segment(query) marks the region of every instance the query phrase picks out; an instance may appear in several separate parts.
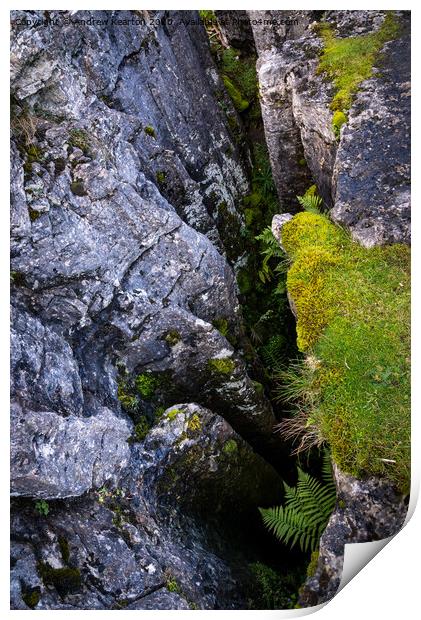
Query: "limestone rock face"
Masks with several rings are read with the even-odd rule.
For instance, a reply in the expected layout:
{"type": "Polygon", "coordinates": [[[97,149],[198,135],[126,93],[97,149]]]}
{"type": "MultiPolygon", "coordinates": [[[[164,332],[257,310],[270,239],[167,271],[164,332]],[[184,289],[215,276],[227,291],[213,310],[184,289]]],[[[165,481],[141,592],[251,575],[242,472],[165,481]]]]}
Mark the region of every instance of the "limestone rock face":
{"type": "Polygon", "coordinates": [[[130,426],[126,420],[116,418],[111,411],[105,408],[94,416],[84,418],[71,415],[65,418],[55,412],[41,411],[31,411],[15,405],[12,409],[12,423],[14,431],[11,440],[11,471],[12,495],[46,499],[77,496],[93,488],[98,488],[107,481],[116,481],[121,470],[128,464],[130,452],[127,442],[130,432],[130,426]]]}
{"type": "MultiPolygon", "coordinates": [[[[231,576],[230,567],[246,563],[225,555],[219,502],[243,503],[245,513],[276,475],[216,413],[220,413],[259,450],[279,459],[279,440],[272,432],[275,419],[269,402],[248,376],[241,356],[231,344],[244,338],[232,265],[241,255],[242,214],[237,210],[239,197],[248,192],[247,165],[232,136],[219,99],[228,98],[210,55],[206,32],[201,25],[187,28],[183,20],[197,18],[195,12],[12,12],[11,66],[12,108],[11,186],[12,314],[12,463],[12,491],[17,507],[12,520],[14,576],[12,583],[12,607],[27,608],[40,596],[38,608],[107,608],[121,603],[134,609],[189,607],[187,599],[207,608],[244,605],[241,575],[231,576]],[[166,379],[161,391],[164,404],[193,400],[216,411],[204,413],[205,436],[191,439],[186,424],[168,422],[152,430],[143,448],[132,442],[134,423],[122,407],[118,384],[123,371],[129,379],[152,372],[166,379]],[[179,490],[171,477],[170,460],[197,450],[198,464],[187,462],[179,477],[179,490]],[[120,511],[111,509],[123,485],[127,493],[131,521],[120,524],[120,511]],[[189,522],[176,524],[172,516],[179,495],[188,500],[189,522]],[[208,529],[193,511],[197,504],[216,517],[208,529]],[[180,576],[186,596],[171,583],[168,566],[180,576]],[[60,536],[70,543],[70,559],[60,554],[60,536]],[[33,511],[37,500],[41,511],[50,506],[48,517],[33,511]],[[230,342],[215,326],[226,323],[230,342]],[[172,506],[163,517],[162,497],[172,506]],[[231,477],[238,485],[238,493],[229,491],[231,477]],[[224,453],[223,441],[233,439],[224,453]]],[[[153,406],[144,402],[148,415],[153,406]]]]}
{"type": "Polygon", "coordinates": [[[339,586],[342,574],[345,544],[368,542],[384,539],[397,533],[402,526],[406,515],[406,506],[402,500],[402,496],[398,495],[388,483],[375,478],[369,478],[363,481],[344,474],[335,466],[334,473],[337,489],[337,505],[321,538],[319,558],[317,568],[313,576],[308,579],[302,589],[299,602],[303,606],[312,606],[329,600],[334,596],[339,586]]]}
{"type": "Polygon", "coordinates": [[[198,25],[192,38],[180,12],[151,15],[132,12],[98,12],[94,18],[102,24],[93,26],[91,12],[52,12],[48,16],[52,23],[37,25],[45,13],[12,12],[12,286],[13,323],[12,346],[12,396],[17,412],[13,419],[14,449],[12,474],[15,494],[36,497],[64,497],[80,494],[110,478],[127,463],[131,422],[121,410],[117,395],[118,363],[134,374],[147,371],[164,372],[185,396],[200,394],[203,402],[218,408],[261,448],[266,440],[272,443],[273,414],[269,404],[256,390],[234,348],[211,323],[223,318],[235,338],[241,331],[236,282],[218,231],[220,220],[218,205],[241,227],[241,215],[235,210],[239,195],[247,190],[246,172],[216,97],[221,84],[211,58],[204,29],[198,25]],[[225,372],[211,372],[214,359],[225,359],[225,372]],[[44,462],[48,456],[54,477],[49,487],[44,462]],[[114,452],[104,439],[114,425],[114,452]],[[177,333],[177,343],[164,340],[167,333],[177,333]],[[77,445],[77,434],[85,435],[84,447],[77,445]],[[68,440],[68,454],[59,445],[68,440]],[[152,25],[165,19],[165,27],[152,25]]]}
{"type": "Polygon", "coordinates": [[[402,33],[399,38],[386,44],[383,58],[378,66],[377,75],[363,84],[349,115],[349,123],[344,127],[333,171],[333,191],[334,207],[331,214],[334,221],[351,229],[353,237],[366,247],[397,242],[410,243],[410,45],[409,20],[402,18],[402,33]]]}
{"type": "MultiPolygon", "coordinates": [[[[12,13],[11,84],[15,103],[28,108],[28,116],[40,135],[40,165],[44,182],[59,175],[63,192],[66,186],[65,180],[75,181],[92,171],[97,178],[96,185],[79,189],[98,201],[114,193],[115,178],[140,188],[146,179],[157,182],[161,191],[185,221],[223,247],[218,231],[221,216],[217,208],[222,202],[233,216],[240,220],[235,208],[235,198],[247,189],[247,180],[223,111],[217,102],[223,96],[224,88],[211,58],[206,33],[201,25],[185,27],[184,22],[195,19],[195,12],[125,12],[100,11],[95,13],[80,11],[70,16],[67,12],[50,12],[48,17],[58,22],[49,26],[24,26],[25,20],[31,23],[48,18],[42,11],[29,14],[17,11],[12,13]],[[71,175],[68,156],[69,143],[74,145],[71,175]],[[85,131],[85,135],[72,135],[72,130],[85,131]],[[105,169],[113,178],[101,179],[105,169]],[[90,25],[89,20],[94,18],[102,25],[90,25]]],[[[34,211],[47,211],[40,186],[37,192],[33,191],[34,211]]]]}
{"type": "Polygon", "coordinates": [[[258,55],[257,65],[262,111],[266,137],[274,178],[283,210],[297,211],[296,195],[302,195],[312,182],[313,176],[325,201],[331,206],[331,178],[336,150],[336,141],[331,129],[329,104],[332,94],[332,87],[316,74],[319,53],[323,43],[310,28],[315,16],[311,11],[254,11],[249,13],[253,19],[252,24],[258,55]],[[264,22],[273,21],[276,25],[269,27],[264,22]]]}
{"type": "Polygon", "coordinates": [[[224,419],[195,404],[180,404],[168,409],[143,442],[133,445],[131,462],[118,486],[107,485],[80,498],[50,501],[48,515],[35,518],[33,504],[19,500],[13,513],[12,525],[16,540],[12,544],[12,608],[26,609],[25,594],[36,592],[39,598],[35,609],[233,609],[246,606],[247,560],[240,549],[245,545],[238,534],[238,523],[255,517],[255,502],[270,502],[280,491],[280,480],[274,470],[261,459],[224,419]]]}
{"type": "MultiPolygon", "coordinates": [[[[404,12],[397,15],[401,29],[398,39],[386,44],[381,58],[374,69],[374,76],[362,84],[349,112],[349,122],[343,125],[339,143],[333,134],[330,103],[334,95],[333,86],[317,70],[323,43],[314,27],[320,12],[250,11],[256,45],[259,56],[257,64],[264,124],[274,177],[283,209],[295,212],[298,206],[295,198],[315,182],[334,220],[350,229],[354,238],[367,247],[390,242],[409,242],[410,199],[409,194],[409,164],[410,154],[409,131],[409,14],[404,12]],[[275,25],[269,28],[263,24],[270,19],[275,25]]],[[[328,11],[322,18],[334,27],[335,36],[346,37],[370,33],[379,29],[386,13],[379,11],[328,11]]]]}
{"type": "Polygon", "coordinates": [[[238,49],[244,50],[248,52],[255,52],[254,39],[249,17],[247,11],[241,10],[231,11],[233,10],[220,10],[214,12],[218,21],[218,25],[221,33],[224,38],[224,43],[238,49]]]}

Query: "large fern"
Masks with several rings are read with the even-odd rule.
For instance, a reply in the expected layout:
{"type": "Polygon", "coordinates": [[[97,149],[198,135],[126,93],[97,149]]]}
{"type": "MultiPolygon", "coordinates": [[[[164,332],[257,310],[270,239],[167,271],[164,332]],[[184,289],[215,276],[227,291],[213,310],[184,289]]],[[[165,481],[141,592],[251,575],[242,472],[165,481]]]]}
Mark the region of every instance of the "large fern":
{"type": "Polygon", "coordinates": [[[259,508],[264,524],[271,530],[280,541],[292,547],[299,545],[303,552],[314,551],[318,547],[320,538],[325,528],[336,501],[336,489],[333,479],[329,454],[326,450],[323,457],[322,477],[323,483],[302,470],[298,467],[298,481],[296,487],[291,487],[284,483],[285,491],[285,505],[267,509],[259,508]]]}

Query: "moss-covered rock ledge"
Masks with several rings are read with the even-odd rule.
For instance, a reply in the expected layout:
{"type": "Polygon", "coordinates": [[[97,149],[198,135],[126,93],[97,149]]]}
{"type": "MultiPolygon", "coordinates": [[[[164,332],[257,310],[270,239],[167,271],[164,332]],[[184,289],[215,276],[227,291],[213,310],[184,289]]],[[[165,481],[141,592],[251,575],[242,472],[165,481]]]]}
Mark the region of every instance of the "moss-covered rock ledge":
{"type": "Polygon", "coordinates": [[[333,458],[341,470],[357,477],[376,476],[385,477],[404,493],[409,490],[410,470],[410,251],[408,246],[398,244],[367,249],[354,242],[346,231],[332,223],[326,215],[302,212],[283,224],[279,239],[291,262],[287,278],[287,288],[297,319],[297,343],[305,357],[286,372],[283,398],[298,402],[297,415],[286,423],[286,430],[300,436],[302,447],[325,441],[330,445],[333,458]]]}

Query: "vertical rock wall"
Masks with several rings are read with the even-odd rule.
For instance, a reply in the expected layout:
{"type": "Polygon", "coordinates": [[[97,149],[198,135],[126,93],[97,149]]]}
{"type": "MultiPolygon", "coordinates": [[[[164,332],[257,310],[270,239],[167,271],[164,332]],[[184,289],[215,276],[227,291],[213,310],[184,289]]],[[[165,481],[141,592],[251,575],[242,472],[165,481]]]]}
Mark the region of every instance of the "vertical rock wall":
{"type": "Polygon", "coordinates": [[[409,29],[409,13],[401,12],[396,15],[400,30],[396,39],[386,44],[374,68],[373,77],[361,85],[349,112],[349,120],[342,128],[339,142],[335,137],[332,126],[333,111],[329,107],[335,93],[333,84],[318,70],[320,54],[324,44],[317,32],[317,20],[321,19],[332,27],[334,36],[344,38],[377,32],[383,23],[386,11],[327,11],[323,14],[309,11],[254,11],[250,12],[258,55],[258,70],[265,132],[280,201],[285,212],[297,210],[296,195],[301,195],[314,181],[334,220],[350,229],[355,239],[367,246],[384,243],[409,241],[410,203],[409,199],[410,157],[409,125],[410,119],[409,90],[410,52],[409,29]]]}
{"type": "MultiPolygon", "coordinates": [[[[149,439],[151,450],[138,448],[143,437],[133,422],[147,419],[157,427],[163,408],[181,402],[198,401],[213,407],[261,452],[267,448],[274,461],[278,457],[279,441],[271,432],[275,421],[271,406],[247,374],[241,357],[232,344],[242,332],[235,277],[231,265],[242,254],[241,237],[242,218],[236,204],[248,190],[247,165],[228,126],[221,102],[231,105],[211,58],[206,33],[200,24],[185,26],[184,20],[197,20],[196,12],[95,11],[12,12],[11,64],[12,116],[11,250],[12,254],[12,435],[13,552],[12,607],[17,608],[104,609],[130,607],[136,608],[239,607],[246,604],[237,567],[247,563],[245,556],[237,558],[222,534],[214,540],[191,507],[201,502],[200,488],[217,489],[222,502],[236,497],[236,508],[245,518],[251,508],[244,486],[255,487],[254,501],[263,501],[267,481],[275,494],[277,476],[221,418],[195,405],[174,434],[170,414],[149,439]],[[168,463],[167,488],[173,499],[189,492],[191,518],[160,518],[163,491],[152,497],[151,489],[160,487],[162,451],[177,453],[181,445],[203,464],[198,470],[186,462],[186,483],[194,473],[195,482],[177,492],[168,463]],[[159,393],[159,402],[153,402],[142,380],[159,393]],[[240,476],[243,489],[240,497],[230,486],[240,476]],[[136,393],[124,393],[128,384],[136,387],[136,393]],[[225,335],[214,326],[226,325],[225,335]]],[[[227,516],[220,514],[212,531],[218,532],[227,516]]]]}

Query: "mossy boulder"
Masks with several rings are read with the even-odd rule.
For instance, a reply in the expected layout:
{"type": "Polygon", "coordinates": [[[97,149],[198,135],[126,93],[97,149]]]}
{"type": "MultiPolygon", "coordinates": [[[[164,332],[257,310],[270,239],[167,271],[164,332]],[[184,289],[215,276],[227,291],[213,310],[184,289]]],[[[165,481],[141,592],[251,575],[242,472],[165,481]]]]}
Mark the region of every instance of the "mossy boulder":
{"type": "MultiPolygon", "coordinates": [[[[260,458],[223,418],[196,404],[179,404],[167,410],[158,424],[151,429],[142,446],[145,456],[145,463],[152,463],[151,451],[155,454],[154,475],[162,507],[172,505],[176,499],[178,509],[206,516],[211,509],[213,516],[218,512],[227,512],[227,520],[235,519],[230,511],[235,505],[237,514],[244,510],[255,510],[257,497],[274,499],[280,491],[281,482],[272,468],[260,458]]],[[[145,480],[149,480],[150,472],[145,476],[145,480]]]]}
{"type": "Polygon", "coordinates": [[[360,477],[369,474],[385,476],[403,490],[408,490],[410,461],[410,377],[409,373],[410,341],[410,251],[408,246],[398,244],[367,249],[354,242],[346,231],[334,225],[326,216],[301,212],[282,226],[282,243],[292,262],[287,277],[287,287],[297,315],[297,341],[299,349],[307,355],[307,361],[289,375],[293,392],[301,403],[305,416],[304,433],[311,431],[330,444],[333,458],[343,471],[360,477]]]}

